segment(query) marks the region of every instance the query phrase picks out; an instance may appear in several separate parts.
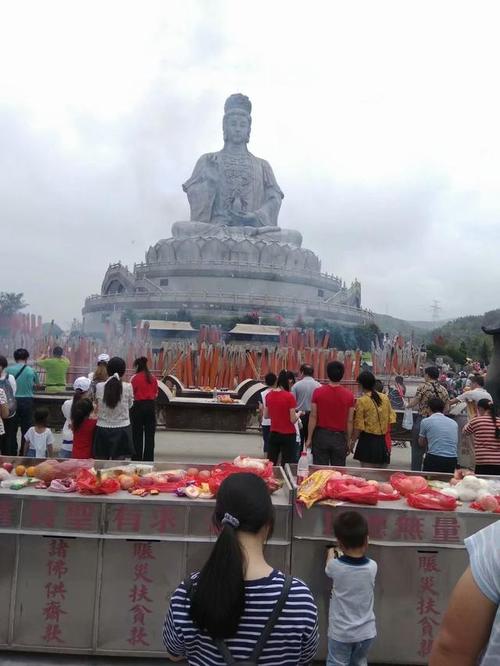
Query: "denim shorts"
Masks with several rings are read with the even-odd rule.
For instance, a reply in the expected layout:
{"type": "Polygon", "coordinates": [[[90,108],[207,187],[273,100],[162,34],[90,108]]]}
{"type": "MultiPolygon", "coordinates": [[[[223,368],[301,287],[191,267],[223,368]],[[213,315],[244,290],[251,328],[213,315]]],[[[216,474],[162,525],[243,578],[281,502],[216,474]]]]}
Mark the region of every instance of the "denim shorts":
{"type": "Polygon", "coordinates": [[[345,643],[328,638],[328,653],[326,666],[367,666],[367,655],[370,647],[375,639],[368,639],[363,641],[351,643],[345,643]]]}

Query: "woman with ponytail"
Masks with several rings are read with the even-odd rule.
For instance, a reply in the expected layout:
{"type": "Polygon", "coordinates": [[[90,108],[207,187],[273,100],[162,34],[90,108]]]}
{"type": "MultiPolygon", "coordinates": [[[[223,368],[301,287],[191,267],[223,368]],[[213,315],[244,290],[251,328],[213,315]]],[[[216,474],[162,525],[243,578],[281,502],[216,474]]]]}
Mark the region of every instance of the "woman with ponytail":
{"type": "Polygon", "coordinates": [[[130,457],[134,454],[134,450],[130,422],[129,411],[133,403],[133,392],[131,384],[122,380],[126,370],[126,363],[121,357],[113,357],[109,361],[107,366],[109,377],[105,382],[97,384],[96,389],[97,415],[98,414],[94,443],[94,457],[100,459],[122,459],[130,457]]]}
{"type": "Polygon", "coordinates": [[[484,398],[477,401],[478,415],[463,427],[463,435],[473,435],[475,458],[475,473],[482,475],[500,475],[500,420],[497,420],[494,403],[489,400],[484,398]]]}
{"type": "Polygon", "coordinates": [[[260,655],[267,666],[289,666],[308,663],[313,660],[318,642],[317,609],[311,593],[304,583],[288,576],[270,566],[264,556],[264,547],[273,530],[274,512],[268,489],[262,478],[250,473],[238,473],[230,476],[222,483],[218,493],[213,521],[219,535],[210,555],[200,572],[192,574],[174,591],[163,629],[163,641],[171,659],[176,661],[184,659],[192,666],[222,666],[233,661],[258,664],[260,655]]]}
{"type": "Polygon", "coordinates": [[[355,408],[354,427],[350,449],[351,453],[357,439],[357,446],[353,457],[360,461],[361,467],[381,468],[386,467],[390,461],[390,455],[386,442],[386,434],[390,424],[396,422],[396,415],[387,396],[375,390],[376,380],[375,376],[369,371],[362,371],[358,377],[358,381],[362,394],[357,400],[355,408]]]}
{"type": "Polygon", "coordinates": [[[65,401],[61,408],[65,421],[62,432],[62,441],[59,452],[59,457],[64,458],[71,458],[73,448],[74,434],[71,423],[73,410],[80,401],[88,396],[91,384],[90,380],[86,377],[82,376],[77,378],[73,384],[73,388],[74,392],[72,398],[65,401]]]}

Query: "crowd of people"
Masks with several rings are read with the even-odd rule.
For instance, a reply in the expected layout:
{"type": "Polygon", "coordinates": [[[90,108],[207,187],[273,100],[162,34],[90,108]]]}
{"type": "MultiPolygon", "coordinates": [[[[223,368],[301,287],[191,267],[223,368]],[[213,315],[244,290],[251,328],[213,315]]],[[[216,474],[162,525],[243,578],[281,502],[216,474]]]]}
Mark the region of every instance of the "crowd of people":
{"type": "Polygon", "coordinates": [[[293,373],[283,370],[278,374],[270,373],[265,377],[266,389],[261,393],[260,414],[264,451],[271,461],[283,464],[297,462],[303,447],[312,452],[312,460],[315,465],[345,466],[348,456],[352,454],[362,467],[383,468],[389,466],[392,446],[391,426],[396,422],[395,410],[410,411],[411,469],[417,471],[452,473],[459,465],[460,429],[450,410],[466,409],[468,421],[462,428],[462,437],[472,437],[475,459],[475,472],[481,474],[497,474],[500,469],[500,428],[491,396],[485,388],[484,374],[476,374],[465,377],[459,393],[450,390],[436,366],[428,366],[424,372],[424,381],[417,389],[414,397],[408,399],[403,377],[396,375],[394,385],[386,388],[369,370],[362,370],[357,379],[359,395],[356,399],[351,391],[342,385],[344,370],[342,362],[334,361],[327,365],[328,383],[321,385],[314,379],[312,366],[306,365],[301,366],[298,382],[293,373]]]}
{"type": "Polygon", "coordinates": [[[332,361],[327,366],[328,383],[323,385],[314,380],[312,366],[301,365],[299,381],[295,381],[293,373],[282,370],[277,377],[271,372],[265,377],[266,389],[261,395],[260,411],[265,454],[276,465],[280,459],[282,464],[297,462],[303,446],[312,451],[313,464],[345,466],[347,457],[352,453],[363,467],[386,467],[390,460],[390,427],[396,420],[396,415],[387,394],[376,390],[376,377],[369,371],[362,371],[357,379],[361,395],[356,399],[351,391],[343,386],[344,366],[340,361],[332,361]]]}
{"type": "MultiPolygon", "coordinates": [[[[124,380],[126,364],[123,358],[100,354],[95,370],[87,376],[79,377],[73,382],[73,396],[64,402],[61,409],[65,419],[59,456],[65,458],[131,459],[141,461],[154,461],[156,421],[155,402],[158,392],[158,382],[150,371],[145,356],[134,360],[134,373],[129,382],[124,380]]],[[[29,363],[29,353],[25,348],[14,351],[14,364],[10,365],[5,357],[0,356],[0,446],[2,455],[24,455],[30,457],[51,457],[54,452],[54,437],[47,425],[49,411],[42,407],[34,409],[34,392],[39,383],[38,373],[29,363]],[[20,443],[17,437],[20,430],[20,443]]],[[[55,347],[50,358],[43,356],[35,363],[46,371],[45,393],[66,391],[66,380],[69,363],[60,347],[55,347]]]]}

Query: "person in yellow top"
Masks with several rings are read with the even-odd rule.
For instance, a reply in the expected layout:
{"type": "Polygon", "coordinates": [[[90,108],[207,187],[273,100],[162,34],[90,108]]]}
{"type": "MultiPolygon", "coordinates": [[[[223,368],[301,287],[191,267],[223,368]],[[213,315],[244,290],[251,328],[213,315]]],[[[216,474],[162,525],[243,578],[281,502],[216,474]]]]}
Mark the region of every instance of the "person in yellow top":
{"type": "Polygon", "coordinates": [[[386,442],[386,435],[390,425],[396,421],[396,415],[387,396],[375,390],[376,378],[370,371],[362,371],[358,377],[358,383],[362,391],[362,395],[357,400],[355,408],[354,427],[350,448],[351,453],[357,440],[354,458],[359,461],[362,467],[382,468],[387,466],[390,461],[390,455],[386,442]]]}
{"type": "Polygon", "coordinates": [[[66,377],[68,369],[70,365],[70,360],[63,356],[63,349],[57,345],[52,352],[52,357],[48,357],[44,355],[37,360],[37,365],[46,370],[45,387],[46,393],[57,393],[66,390],[66,377]]]}

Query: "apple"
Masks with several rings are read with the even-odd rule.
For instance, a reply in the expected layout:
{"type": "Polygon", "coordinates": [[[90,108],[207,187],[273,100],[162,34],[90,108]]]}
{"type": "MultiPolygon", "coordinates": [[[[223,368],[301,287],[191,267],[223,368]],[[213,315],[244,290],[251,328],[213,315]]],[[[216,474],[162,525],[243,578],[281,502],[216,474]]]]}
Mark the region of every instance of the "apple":
{"type": "Polygon", "coordinates": [[[4,468],[7,472],[11,473],[13,469],[13,464],[9,462],[5,462],[2,464],[3,470],[4,468]]]}
{"type": "Polygon", "coordinates": [[[211,474],[209,470],[201,470],[198,475],[198,478],[201,480],[207,480],[210,478],[211,474]]]}
{"type": "Polygon", "coordinates": [[[199,472],[198,468],[194,467],[191,467],[186,470],[187,476],[194,477],[198,476],[199,472]]]}

